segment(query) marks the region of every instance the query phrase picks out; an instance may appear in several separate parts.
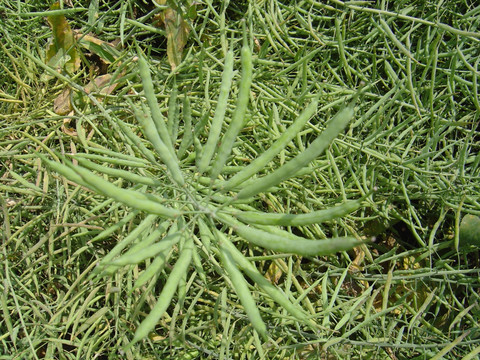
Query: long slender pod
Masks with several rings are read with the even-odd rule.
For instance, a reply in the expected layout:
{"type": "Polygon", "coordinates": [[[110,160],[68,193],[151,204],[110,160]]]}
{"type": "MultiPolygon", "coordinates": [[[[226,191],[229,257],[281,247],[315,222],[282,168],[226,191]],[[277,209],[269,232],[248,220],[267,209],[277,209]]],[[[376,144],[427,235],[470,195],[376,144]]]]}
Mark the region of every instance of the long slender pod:
{"type": "Polygon", "coordinates": [[[167,127],[172,144],[174,146],[177,139],[178,125],[177,101],[177,97],[178,91],[176,82],[173,89],[170,94],[168,113],[167,122],[167,127]]]}
{"type": "Polygon", "coordinates": [[[214,116],[212,120],[208,138],[202,152],[200,161],[198,163],[198,169],[200,173],[204,173],[209,165],[217,146],[225,116],[227,107],[229,94],[233,76],[233,63],[234,58],[233,51],[229,50],[226,55],[222,79],[220,87],[220,91],[214,116]]]}
{"type": "Polygon", "coordinates": [[[363,243],[352,237],[341,237],[318,240],[312,240],[294,236],[283,236],[278,233],[271,233],[267,231],[245,225],[225,214],[217,214],[218,219],[232,227],[237,234],[248,242],[263,248],[279,252],[295,254],[304,256],[329,255],[339,252],[349,250],[363,243]]]}
{"type": "Polygon", "coordinates": [[[158,186],[163,184],[162,182],[154,178],[143,176],[124,170],[107,167],[90,161],[79,156],[71,156],[79,162],[79,164],[89,169],[101,172],[109,176],[113,177],[122,178],[131,182],[135,184],[142,184],[150,186],[158,186]]]}
{"type": "MultiPolygon", "coordinates": [[[[128,215],[111,226],[108,227],[102,231],[93,238],[88,241],[89,245],[109,237],[118,230],[126,226],[137,216],[138,216],[139,212],[138,210],[131,211],[128,215]]],[[[122,205],[121,204],[117,204],[117,207],[122,205]]],[[[106,201],[110,201],[112,200],[108,200],[106,201]]],[[[93,210],[92,213],[94,213],[93,210]]]]}
{"type": "Polygon", "coordinates": [[[74,182],[79,185],[83,186],[87,188],[92,188],[84,179],[72,169],[65,165],[55,161],[48,160],[43,154],[37,153],[36,155],[51,169],[62,175],[66,178],[74,182]]]}
{"type": "Polygon", "coordinates": [[[116,121],[123,132],[135,145],[138,149],[152,164],[156,164],[156,160],[154,154],[149,150],[146,147],[138,136],[130,129],[128,125],[123,122],[122,120],[117,118],[116,121]]]}
{"type": "Polygon", "coordinates": [[[222,237],[222,241],[220,243],[221,248],[228,250],[232,258],[251,280],[253,281],[271,297],[276,302],[280,305],[292,315],[302,321],[306,319],[306,315],[297,304],[296,306],[290,302],[285,294],[279,288],[275,286],[262,275],[258,270],[226,237],[222,237]]]}
{"type": "Polygon", "coordinates": [[[298,133],[305,125],[312,116],[316,113],[318,106],[318,98],[317,96],[295,120],[292,124],[272,145],[272,146],[258,157],[250,164],[226,182],[219,186],[224,190],[229,190],[240,184],[251,177],[258,172],[264,169],[265,165],[269,162],[284,149],[287,145],[298,133]]]}
{"type": "Polygon", "coordinates": [[[245,44],[241,50],[241,59],[242,69],[240,87],[237,103],[229,126],[221,141],[221,143],[211,170],[211,178],[216,179],[221,172],[231,152],[238,134],[245,124],[245,116],[248,104],[252,79],[253,67],[251,49],[245,44]]]}
{"type": "MultiPolygon", "coordinates": [[[[104,154],[84,153],[76,153],[74,156],[96,161],[99,162],[106,162],[110,164],[120,166],[124,166],[138,168],[144,168],[149,165],[148,161],[140,158],[132,157],[128,157],[122,154],[117,154],[113,156],[104,156],[104,154]]],[[[96,152],[100,149],[90,148],[88,149],[93,152],[96,152]]]]}
{"type": "Polygon", "coordinates": [[[155,305],[148,315],[139,326],[136,331],[133,339],[128,347],[147,337],[149,333],[153,329],[167,309],[170,304],[179,283],[182,277],[187,271],[190,265],[192,257],[193,239],[189,238],[185,241],[185,245],[172,271],[169,276],[155,305]]]}
{"type": "MultiPolygon", "coordinates": [[[[151,228],[152,224],[158,217],[155,215],[148,215],[141,223],[124,238],[119,242],[115,246],[107,255],[105,255],[94,270],[93,272],[94,274],[101,273],[113,273],[119,267],[108,265],[112,260],[114,258],[118,255],[129,245],[134,241],[139,239],[142,234],[151,228]]],[[[170,221],[165,221],[156,228],[166,229],[170,223],[170,221]]]]}
{"type": "Polygon", "coordinates": [[[172,144],[172,140],[169,136],[168,130],[166,125],[165,120],[162,114],[155,95],[155,92],[148,64],[138,44],[136,44],[137,48],[139,71],[148,105],[149,106],[156,131],[159,135],[162,140],[166,145],[172,156],[174,155],[174,152],[172,144]]]}
{"type": "Polygon", "coordinates": [[[342,217],[356,210],[361,207],[363,203],[363,199],[347,201],[340,205],[338,205],[328,209],[319,210],[304,214],[293,214],[271,213],[248,211],[234,213],[235,217],[244,222],[250,224],[269,225],[292,226],[301,226],[320,223],[332,220],[336,218],[342,217]]]}
{"type": "Polygon", "coordinates": [[[135,290],[139,288],[156,276],[158,276],[166,264],[167,258],[171,250],[171,247],[166,248],[158,254],[157,254],[155,258],[148,266],[138,277],[129,293],[130,294],[135,290]]]}
{"type": "Polygon", "coordinates": [[[193,130],[194,136],[199,136],[205,132],[205,128],[208,122],[209,116],[209,110],[208,108],[203,110],[203,113],[200,118],[200,121],[196,122],[196,123],[193,130]]]}
{"type": "Polygon", "coordinates": [[[312,142],[308,148],[291,160],[273,172],[259,179],[243,189],[237,194],[236,198],[242,199],[251,197],[276,185],[293,176],[299,171],[320,155],[348,124],[354,116],[354,100],[349,105],[339,111],[329,123],[324,131],[312,142]]]}
{"type": "Polygon", "coordinates": [[[155,126],[148,113],[144,112],[142,113],[128,98],[127,100],[137,119],[142,126],[145,134],[152,144],[158,154],[167,167],[174,180],[178,185],[183,186],[185,182],[179,166],[178,158],[170,151],[168,146],[164,142],[156,130],[155,126]]]}
{"type": "Polygon", "coordinates": [[[106,197],[110,197],[131,207],[164,217],[171,218],[175,218],[180,215],[180,211],[162,205],[146,194],[141,192],[118,187],[106,180],[81,167],[74,167],[73,169],[87,185],[106,197]]]}
{"type": "MultiPolygon", "coordinates": [[[[179,241],[181,237],[181,233],[177,233],[172,235],[169,235],[151,245],[142,248],[137,251],[128,252],[123,255],[119,258],[115,260],[109,264],[117,266],[122,266],[132,264],[137,264],[141,262],[146,259],[153,257],[162,252],[169,249],[179,241]]],[[[153,234],[156,240],[161,236],[160,232],[154,233],[153,234]]]]}
{"type": "MultiPolygon", "coordinates": [[[[268,339],[266,325],[262,319],[260,313],[246,281],[242,274],[237,267],[227,248],[223,247],[219,252],[221,261],[230,279],[234,289],[253,327],[264,339],[268,339]]],[[[217,231],[216,233],[221,242],[225,237],[221,232],[217,231]]]]}
{"type": "Polygon", "coordinates": [[[192,145],[193,141],[193,136],[192,121],[190,101],[188,97],[187,93],[185,93],[183,103],[183,108],[182,113],[183,111],[184,130],[182,140],[177,154],[180,161],[182,159],[187,149],[192,145]]]}

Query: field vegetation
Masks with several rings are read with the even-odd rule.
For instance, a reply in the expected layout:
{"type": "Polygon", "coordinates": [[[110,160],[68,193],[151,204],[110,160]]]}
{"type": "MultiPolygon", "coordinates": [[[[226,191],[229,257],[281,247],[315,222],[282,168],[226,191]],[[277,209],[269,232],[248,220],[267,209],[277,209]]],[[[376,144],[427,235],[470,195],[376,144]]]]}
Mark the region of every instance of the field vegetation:
{"type": "Polygon", "coordinates": [[[477,359],[480,352],[479,260],[480,228],[480,108],[478,84],[480,55],[480,7],[473,1],[356,1],[66,0],[58,2],[0,0],[0,259],[0,359],[477,359]]]}

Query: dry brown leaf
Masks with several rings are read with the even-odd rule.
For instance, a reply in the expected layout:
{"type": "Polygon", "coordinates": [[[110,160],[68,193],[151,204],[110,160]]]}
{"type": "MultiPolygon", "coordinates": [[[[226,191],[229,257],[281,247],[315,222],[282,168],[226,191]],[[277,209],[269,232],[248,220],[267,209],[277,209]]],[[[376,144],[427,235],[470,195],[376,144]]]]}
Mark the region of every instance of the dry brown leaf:
{"type": "MultiPolygon", "coordinates": [[[[173,71],[181,62],[182,53],[188,39],[188,35],[190,30],[187,23],[178,12],[171,8],[167,8],[155,19],[161,21],[164,25],[167,36],[167,52],[168,60],[173,71]]],[[[155,0],[160,5],[166,5],[166,0],[155,0]]]]}
{"type": "Polygon", "coordinates": [[[76,31],[75,34],[75,38],[78,42],[78,40],[83,40],[87,42],[93,43],[99,45],[108,44],[108,45],[110,44],[106,42],[91,35],[84,35],[79,32],[76,31]]]}
{"type": "Polygon", "coordinates": [[[65,115],[71,112],[73,109],[70,98],[71,93],[71,89],[67,86],[61,93],[54,101],[54,112],[59,115],[65,115]]]}
{"type": "MultiPolygon", "coordinates": [[[[71,124],[73,119],[71,118],[64,118],[63,120],[63,124],[61,128],[64,133],[70,136],[76,137],[77,135],[76,129],[71,124]]],[[[67,115],[72,116],[73,116],[74,112],[72,111],[67,115]]]]}
{"type": "MultiPolygon", "coordinates": [[[[87,123],[83,122],[82,123],[74,122],[73,118],[68,117],[63,120],[63,124],[61,130],[66,134],[72,137],[78,138],[82,144],[89,140],[93,137],[94,131],[91,126],[87,123]]],[[[68,116],[73,116],[74,112],[72,111],[68,116]]],[[[75,153],[74,149],[72,149],[72,153],[75,153]]]]}
{"type": "Polygon", "coordinates": [[[84,89],[87,94],[94,92],[105,95],[108,95],[112,93],[118,85],[118,83],[113,83],[110,85],[108,85],[112,79],[112,75],[108,74],[103,75],[99,76],[92,81],[91,81],[86,85],[84,89]]]}
{"type": "Polygon", "coordinates": [[[277,284],[283,274],[283,271],[276,265],[275,261],[272,261],[269,267],[265,276],[268,280],[274,284],[277,284]]]}
{"type": "Polygon", "coordinates": [[[365,257],[365,253],[364,249],[360,246],[353,248],[354,253],[355,251],[356,256],[349,268],[349,272],[351,273],[355,273],[363,270],[363,266],[362,265],[364,262],[365,257]]]}
{"type": "Polygon", "coordinates": [[[168,59],[173,71],[181,62],[183,50],[187,42],[189,31],[188,25],[181,16],[172,9],[167,9],[165,12],[165,26],[167,34],[167,53],[168,59]]]}

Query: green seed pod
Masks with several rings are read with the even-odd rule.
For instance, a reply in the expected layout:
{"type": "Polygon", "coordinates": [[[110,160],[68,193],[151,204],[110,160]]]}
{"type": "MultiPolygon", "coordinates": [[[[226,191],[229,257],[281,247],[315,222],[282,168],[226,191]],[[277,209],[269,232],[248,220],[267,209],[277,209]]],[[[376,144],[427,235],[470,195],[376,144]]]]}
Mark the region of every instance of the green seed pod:
{"type": "Polygon", "coordinates": [[[295,254],[305,256],[328,255],[334,254],[338,252],[349,250],[357,246],[362,244],[362,242],[352,237],[342,237],[319,240],[310,240],[292,235],[284,236],[278,233],[273,233],[253,227],[248,226],[241,223],[229,216],[224,214],[217,214],[218,219],[231,226],[238,235],[249,242],[260,247],[278,252],[295,254]]]}
{"type": "Polygon", "coordinates": [[[312,142],[308,148],[291,160],[270,174],[263,177],[241,190],[237,195],[237,199],[243,199],[251,197],[274,186],[295,175],[299,171],[320,155],[348,124],[354,116],[354,102],[338,112],[330,122],[325,130],[321,133],[319,137],[312,142]]]}

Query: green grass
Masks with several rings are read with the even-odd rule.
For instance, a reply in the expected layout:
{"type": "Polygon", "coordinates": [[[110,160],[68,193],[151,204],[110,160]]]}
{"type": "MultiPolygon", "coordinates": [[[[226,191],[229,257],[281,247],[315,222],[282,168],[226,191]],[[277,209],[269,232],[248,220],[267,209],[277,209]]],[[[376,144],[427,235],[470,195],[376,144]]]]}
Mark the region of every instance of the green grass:
{"type": "MultiPolygon", "coordinates": [[[[76,12],[65,12],[71,27],[106,41],[123,40],[120,63],[108,67],[124,79],[115,92],[101,101],[80,91],[97,73],[94,59],[87,57],[77,75],[59,74],[44,65],[47,42],[52,33],[44,17],[48,8],[41,2],[0,1],[0,203],[2,209],[0,359],[107,359],[114,358],[329,359],[439,359],[475,358],[480,351],[478,253],[461,245],[459,226],[465,214],[480,215],[478,60],[480,56],[480,10],[468,2],[456,0],[442,3],[420,1],[380,3],[327,1],[232,1],[226,9],[221,2],[198,2],[196,18],[187,20],[191,30],[181,63],[173,73],[167,58],[165,31],[152,26],[153,7],[141,1],[98,1],[74,1],[76,12]],[[376,241],[352,250],[328,256],[304,257],[277,253],[247,244],[226,226],[219,227],[256,268],[308,315],[308,322],[298,321],[248,277],[248,285],[268,331],[267,341],[253,330],[251,322],[232,286],[232,279],[225,270],[213,236],[210,249],[200,227],[191,232],[195,248],[193,262],[167,310],[146,339],[129,346],[140,323],[149,314],[182,252],[173,248],[161,270],[137,290],[133,286],[153,259],[112,270],[110,276],[94,276],[97,263],[130,233],[135,244],[142,244],[157,223],[172,233],[187,228],[205,214],[196,208],[177,229],[170,227],[171,221],[146,223],[149,215],[106,197],[85,184],[65,178],[42,162],[37,153],[54,160],[58,154],[86,153],[104,156],[89,159],[105,168],[128,171],[156,182],[152,188],[110,175],[106,179],[120,187],[155,193],[166,206],[181,209],[195,203],[174,184],[162,161],[153,163],[118,126],[118,119],[144,139],[130,103],[142,109],[143,87],[138,71],[136,41],[146,56],[161,114],[170,120],[170,137],[177,130],[176,149],[187,135],[184,97],[188,95],[197,142],[188,147],[179,165],[192,194],[200,193],[217,205],[233,194],[215,192],[208,174],[201,178],[195,168],[197,149],[205,146],[216,107],[227,47],[235,51],[235,70],[239,70],[244,18],[254,69],[246,123],[221,176],[226,180],[267,150],[318,94],[318,112],[285,148],[255,176],[267,175],[305,150],[325,128],[327,122],[362,89],[353,120],[328,149],[300,173],[236,207],[242,210],[300,214],[327,208],[366,195],[365,206],[350,215],[321,224],[282,228],[295,235],[315,240],[347,235],[376,241]],[[65,117],[55,114],[52,105],[67,83],[77,91],[69,134],[62,127],[65,117]],[[179,90],[175,110],[170,99],[175,86],[179,90]]],[[[226,109],[227,119],[233,117],[241,76],[235,73],[226,109]]],[[[148,141],[141,140],[150,153],[156,150],[148,141]]]]}

